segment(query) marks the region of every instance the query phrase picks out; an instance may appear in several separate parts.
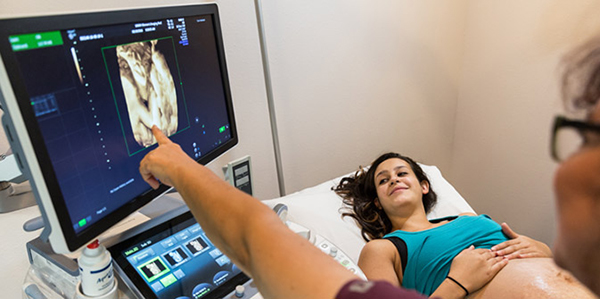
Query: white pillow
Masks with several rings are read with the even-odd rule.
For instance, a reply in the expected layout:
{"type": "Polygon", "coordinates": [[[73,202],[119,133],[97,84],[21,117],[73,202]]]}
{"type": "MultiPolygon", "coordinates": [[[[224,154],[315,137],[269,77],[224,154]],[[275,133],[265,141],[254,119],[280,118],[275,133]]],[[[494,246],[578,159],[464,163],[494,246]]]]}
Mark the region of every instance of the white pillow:
{"type": "Polygon", "coordinates": [[[443,177],[439,169],[435,166],[424,165],[419,163],[429,179],[431,184],[432,190],[436,192],[437,196],[437,203],[429,213],[427,218],[431,219],[440,218],[448,216],[452,216],[467,212],[476,213],[473,209],[451,184],[443,177]]]}
{"type": "MultiPolygon", "coordinates": [[[[335,244],[356,263],[361,250],[365,243],[360,233],[360,229],[352,218],[346,216],[342,219],[340,210],[343,206],[341,198],[332,189],[344,177],[355,174],[351,173],[308,188],[283,197],[262,201],[272,208],[279,203],[285,204],[288,208],[288,220],[299,224],[324,237],[335,244]]],[[[447,180],[446,181],[437,167],[420,164],[430,180],[432,188],[438,196],[438,201],[435,207],[428,215],[429,219],[455,215],[465,212],[475,212],[472,208],[447,180]]]]}

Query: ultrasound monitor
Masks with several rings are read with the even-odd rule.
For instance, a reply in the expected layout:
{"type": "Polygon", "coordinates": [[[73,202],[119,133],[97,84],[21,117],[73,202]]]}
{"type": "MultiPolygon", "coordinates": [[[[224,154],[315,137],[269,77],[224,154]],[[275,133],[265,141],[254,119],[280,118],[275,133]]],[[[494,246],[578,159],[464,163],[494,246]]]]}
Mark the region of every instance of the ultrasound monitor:
{"type": "Polygon", "coordinates": [[[169,187],[163,185],[157,190],[151,189],[139,175],[139,163],[146,154],[157,146],[150,129],[154,123],[198,163],[206,164],[236,144],[238,140],[233,111],[218,13],[217,4],[195,5],[9,19],[0,20],[0,84],[2,105],[5,109],[3,123],[22,170],[29,177],[46,225],[42,237],[47,238],[56,253],[72,252],[93,240],[100,234],[144,205],[168,191],[169,187]]]}

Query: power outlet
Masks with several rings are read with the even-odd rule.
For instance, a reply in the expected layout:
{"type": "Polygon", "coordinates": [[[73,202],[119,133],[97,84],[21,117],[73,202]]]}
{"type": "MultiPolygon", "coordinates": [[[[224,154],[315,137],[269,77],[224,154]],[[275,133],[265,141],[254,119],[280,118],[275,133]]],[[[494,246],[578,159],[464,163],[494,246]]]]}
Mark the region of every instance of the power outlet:
{"type": "Polygon", "coordinates": [[[225,176],[225,180],[237,188],[251,195],[252,195],[253,191],[251,173],[251,161],[250,156],[246,156],[236,160],[228,163],[223,169],[225,176]]]}

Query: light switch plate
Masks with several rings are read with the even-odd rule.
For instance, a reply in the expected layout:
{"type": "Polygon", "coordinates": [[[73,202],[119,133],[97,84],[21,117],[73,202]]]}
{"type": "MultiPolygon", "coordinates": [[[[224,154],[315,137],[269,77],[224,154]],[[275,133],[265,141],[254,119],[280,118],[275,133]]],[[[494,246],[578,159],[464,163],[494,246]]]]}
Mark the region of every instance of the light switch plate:
{"type": "Polygon", "coordinates": [[[225,174],[225,179],[231,184],[237,188],[251,195],[253,192],[251,172],[251,160],[249,155],[241,158],[234,161],[230,162],[222,168],[225,174]]]}

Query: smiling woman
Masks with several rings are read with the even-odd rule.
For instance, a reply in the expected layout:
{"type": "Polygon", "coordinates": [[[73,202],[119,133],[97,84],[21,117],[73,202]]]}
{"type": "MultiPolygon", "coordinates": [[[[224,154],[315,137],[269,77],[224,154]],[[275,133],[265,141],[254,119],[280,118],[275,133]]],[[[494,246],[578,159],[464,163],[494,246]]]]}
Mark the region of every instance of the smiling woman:
{"type": "Polygon", "coordinates": [[[568,273],[560,269],[552,262],[550,250],[545,244],[515,233],[506,224],[500,225],[491,220],[488,216],[469,213],[429,221],[426,216],[436,201],[435,190],[419,165],[409,158],[395,153],[387,153],[375,160],[367,171],[361,170],[355,175],[343,179],[335,190],[353,210],[345,215],[357,220],[361,227],[363,238],[369,242],[364,247],[359,260],[359,266],[370,280],[385,280],[395,285],[412,289],[429,296],[439,296],[443,298],[458,298],[466,296],[470,298],[543,298],[549,296],[555,298],[594,298],[592,294],[568,273]]]}

